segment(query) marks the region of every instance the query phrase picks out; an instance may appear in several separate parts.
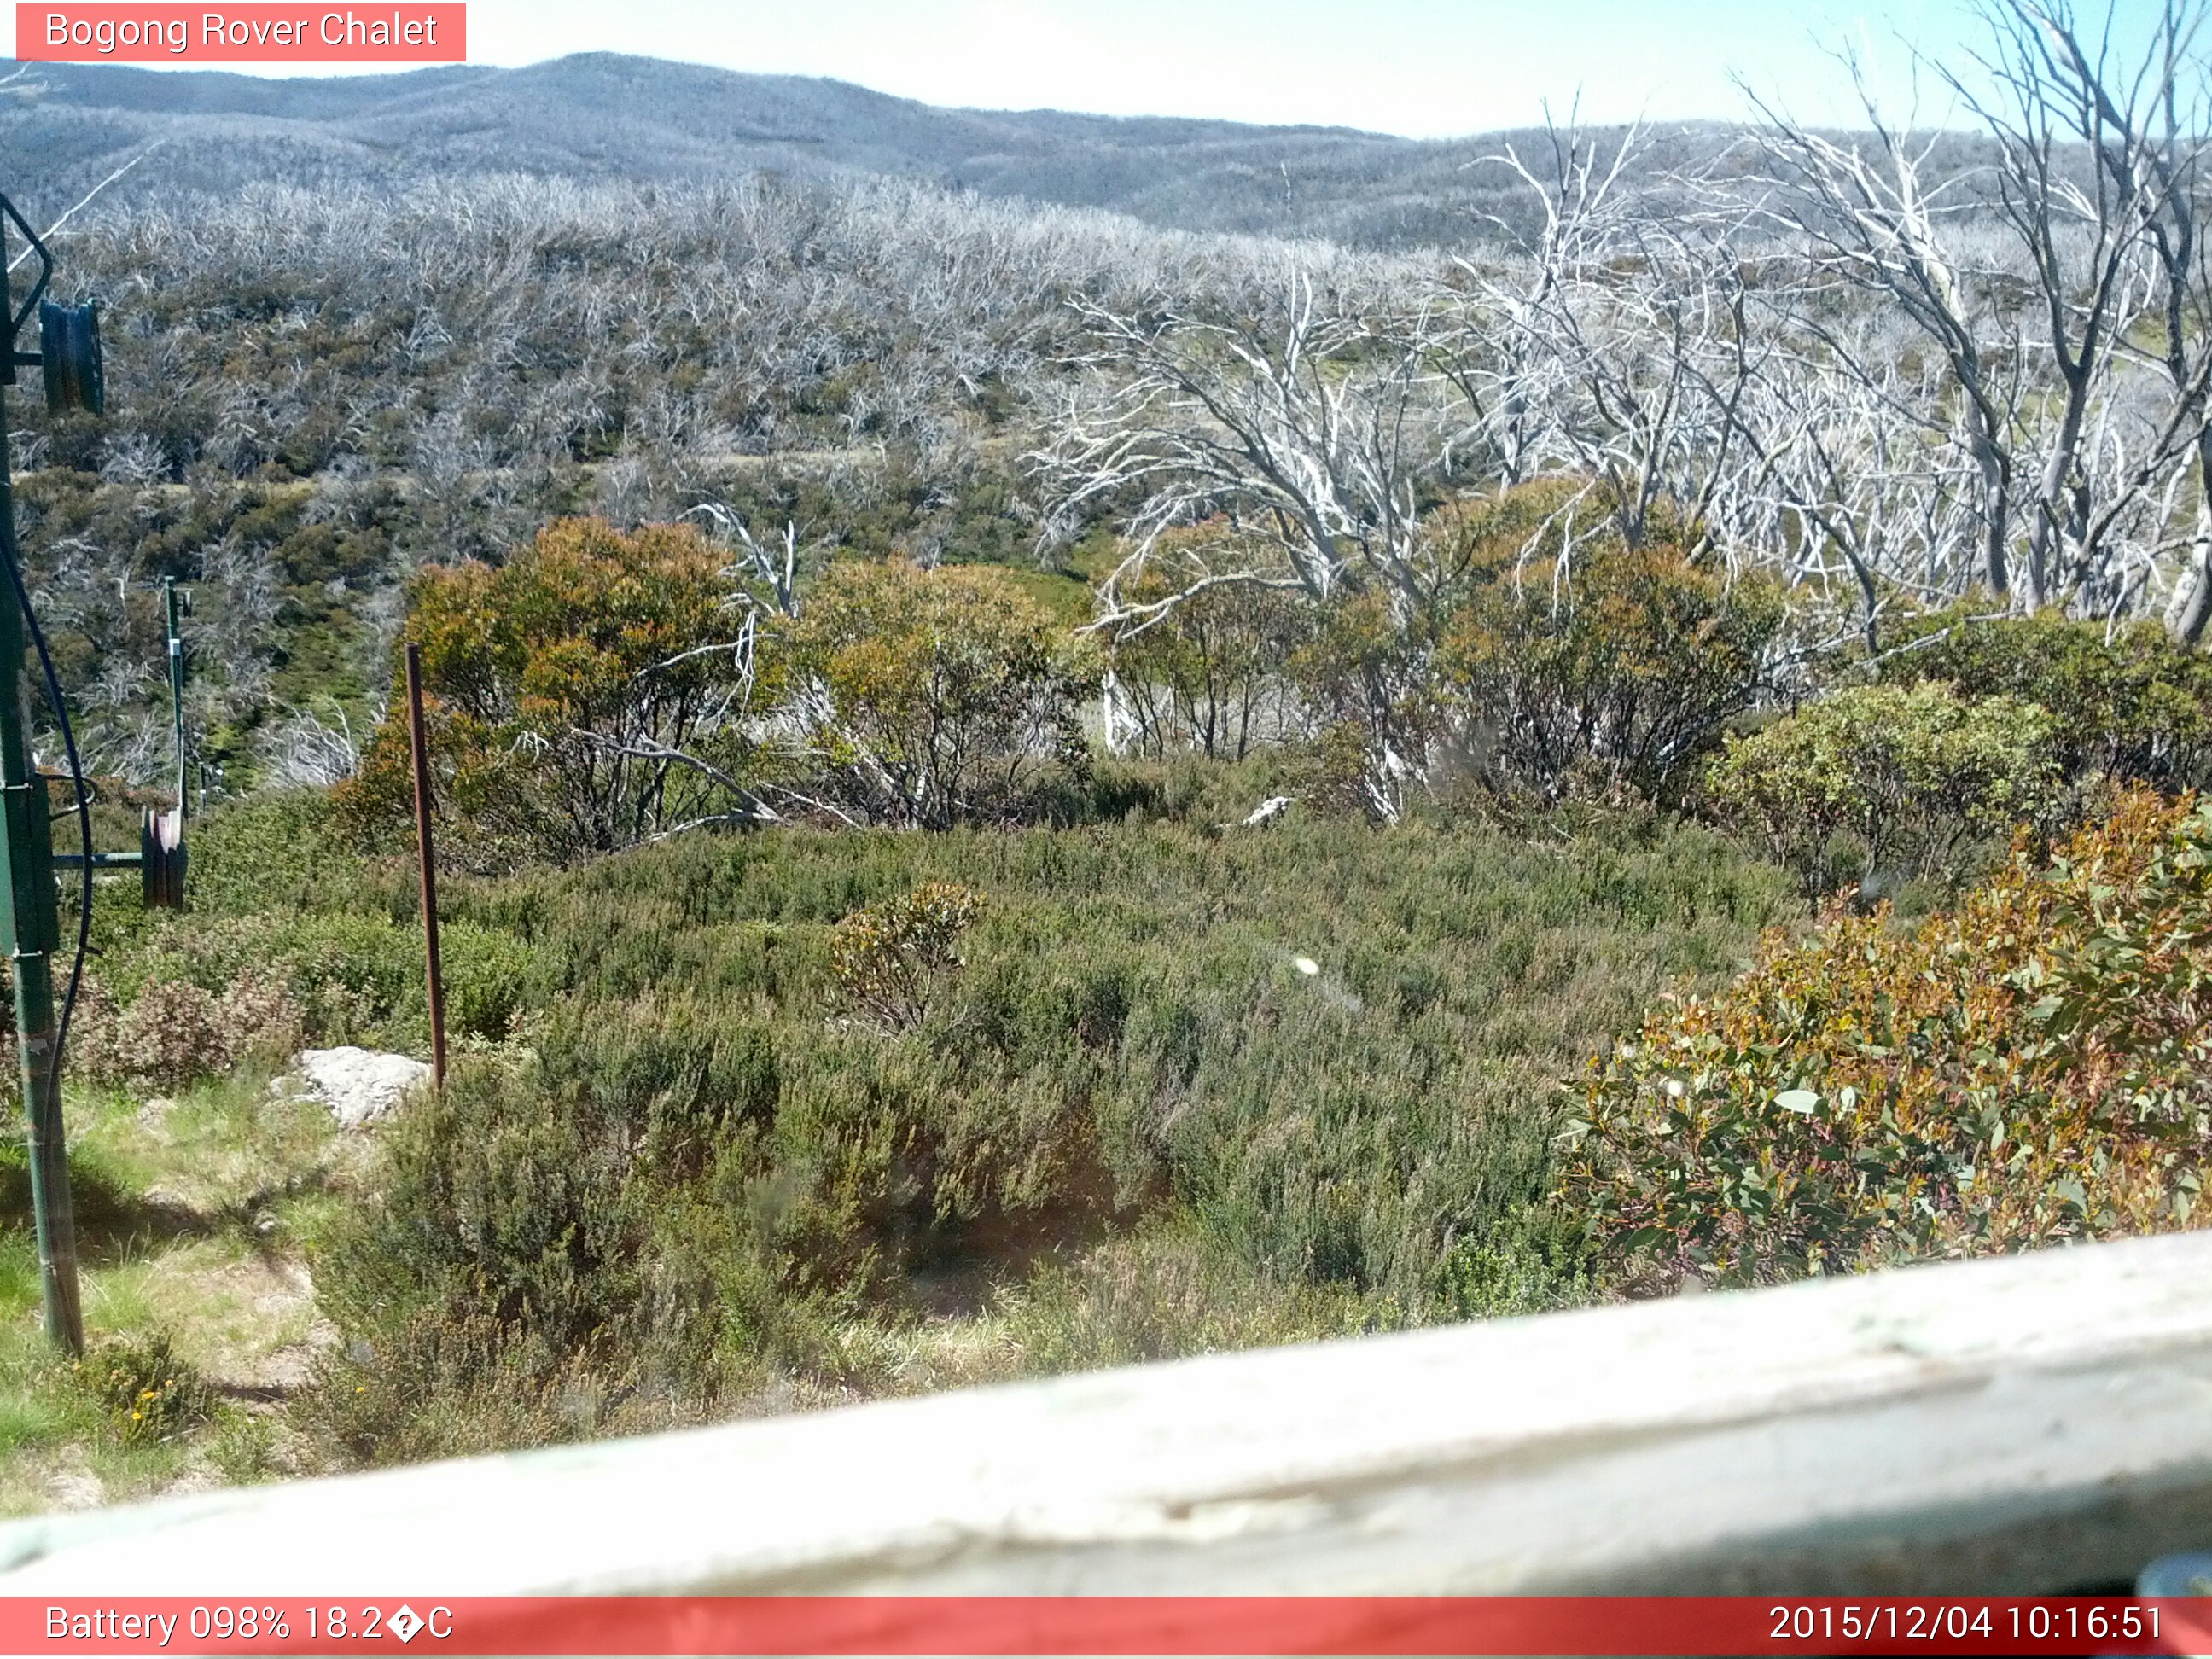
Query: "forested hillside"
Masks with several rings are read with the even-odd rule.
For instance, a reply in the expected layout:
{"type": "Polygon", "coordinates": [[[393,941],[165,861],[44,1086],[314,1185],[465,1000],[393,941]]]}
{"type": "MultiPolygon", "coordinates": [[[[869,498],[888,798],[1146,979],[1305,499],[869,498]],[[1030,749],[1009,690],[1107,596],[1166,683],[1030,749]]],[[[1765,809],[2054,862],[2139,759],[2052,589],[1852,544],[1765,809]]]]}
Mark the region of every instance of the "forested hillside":
{"type": "MultiPolygon", "coordinates": [[[[143,694],[127,665],[148,660],[153,613],[129,593],[167,573],[196,582],[207,757],[248,787],[274,756],[249,739],[289,708],[344,704],[356,726],[375,696],[398,584],[419,562],[499,556],[553,515],[594,510],[629,523],[726,502],[772,534],[790,521],[815,562],[834,550],[1035,564],[1042,508],[1016,462],[1036,441],[1043,399],[1080,334],[1069,294],[1125,304],[1166,289],[1233,297],[1263,280],[1276,249],[1149,232],[1126,221],[988,204],[898,183],[743,184],[657,192],[510,179],[443,181],[408,199],[261,188],[236,201],[116,214],[68,241],[67,290],[104,304],[110,343],[111,418],[18,434],[22,531],[76,669],[97,653],[114,683],[88,674],[84,697],[95,726],[143,694]]],[[[103,727],[94,744],[107,768],[143,772],[137,754],[103,727]]],[[[1389,281],[1387,261],[1324,253],[1361,284],[1389,281]]]]}

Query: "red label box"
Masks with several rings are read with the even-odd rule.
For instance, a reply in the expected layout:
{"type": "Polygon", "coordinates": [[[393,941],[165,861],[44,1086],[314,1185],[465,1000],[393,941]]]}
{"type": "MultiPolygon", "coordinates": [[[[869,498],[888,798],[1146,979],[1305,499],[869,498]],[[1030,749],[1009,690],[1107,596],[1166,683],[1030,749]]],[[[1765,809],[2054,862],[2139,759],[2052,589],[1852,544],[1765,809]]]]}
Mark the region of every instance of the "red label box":
{"type": "Polygon", "coordinates": [[[198,64],[238,63],[454,63],[465,61],[466,6],[461,3],[330,5],[315,3],[176,4],[41,4],[20,2],[15,6],[15,58],[24,61],[198,64]]]}
{"type": "Polygon", "coordinates": [[[988,1656],[1020,1659],[1066,1655],[1147,1659],[1276,1656],[1526,1656],[2138,1655],[2212,1653],[2212,1604],[2184,1599],[1949,1597],[1884,1598],[795,1595],[761,1596],[262,1598],[0,1597],[0,1653],[65,1656],[286,1655],[455,1655],[988,1656]]]}

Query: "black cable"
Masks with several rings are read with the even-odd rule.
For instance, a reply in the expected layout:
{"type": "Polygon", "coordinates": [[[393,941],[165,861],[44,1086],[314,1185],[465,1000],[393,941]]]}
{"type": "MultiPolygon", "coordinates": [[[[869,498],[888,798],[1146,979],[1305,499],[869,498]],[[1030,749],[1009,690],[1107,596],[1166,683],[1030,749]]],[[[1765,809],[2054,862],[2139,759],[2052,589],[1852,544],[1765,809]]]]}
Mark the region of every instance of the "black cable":
{"type": "MultiPolygon", "coordinates": [[[[89,815],[90,799],[61,687],[43,632],[35,617],[20,567],[15,557],[0,557],[41,665],[49,699],[58,723],[76,798],[82,858],[80,909],[76,950],[48,1069],[48,1088],[58,1089],[61,1064],[88,949],[94,889],[94,851],[89,815]]],[[[46,796],[41,787],[37,799],[43,808],[46,796]]],[[[33,775],[43,779],[33,762],[33,775]]]]}

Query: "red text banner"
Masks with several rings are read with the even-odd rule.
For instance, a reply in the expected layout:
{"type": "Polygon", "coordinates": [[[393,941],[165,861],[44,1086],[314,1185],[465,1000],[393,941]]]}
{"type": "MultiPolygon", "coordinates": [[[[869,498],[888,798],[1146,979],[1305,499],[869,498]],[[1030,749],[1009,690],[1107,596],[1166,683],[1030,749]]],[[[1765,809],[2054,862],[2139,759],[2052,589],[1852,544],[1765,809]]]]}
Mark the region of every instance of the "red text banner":
{"type": "Polygon", "coordinates": [[[0,1653],[27,1654],[810,1655],[982,1656],[1534,1655],[2143,1654],[2212,1652],[2212,1601],[2131,1598],[1127,1597],[808,1596],[468,1598],[426,1595],[388,1597],[0,1598],[0,1653]]]}
{"type": "Polygon", "coordinates": [[[191,64],[239,63],[430,63],[465,61],[466,29],[465,4],[344,5],[263,3],[198,6],[160,4],[15,4],[15,55],[19,60],[191,64]]]}

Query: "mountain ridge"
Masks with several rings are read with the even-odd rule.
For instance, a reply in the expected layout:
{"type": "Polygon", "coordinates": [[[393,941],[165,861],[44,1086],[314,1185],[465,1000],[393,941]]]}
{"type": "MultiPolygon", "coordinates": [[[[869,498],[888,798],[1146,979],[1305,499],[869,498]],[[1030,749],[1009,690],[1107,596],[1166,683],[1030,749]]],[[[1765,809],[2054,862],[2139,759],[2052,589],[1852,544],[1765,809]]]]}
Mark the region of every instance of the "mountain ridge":
{"type": "Polygon", "coordinates": [[[989,196],[1118,211],[1167,228],[1322,236],[1357,245],[1402,246],[1464,237],[1480,186],[1468,166],[1510,134],[1426,141],[1323,125],[1262,126],[1195,118],[945,108],[823,77],[757,74],[616,53],[586,53],[515,69],[456,64],[369,76],[268,80],[218,70],[159,71],[113,64],[37,64],[0,104],[0,155],[24,164],[3,182],[32,209],[57,212],[149,144],[160,147],[115,188],[125,198],[173,191],[227,191],[269,177],[313,185],[398,185],[413,178],[495,171],[642,183],[718,180],[761,171],[889,174],[989,196]]]}

